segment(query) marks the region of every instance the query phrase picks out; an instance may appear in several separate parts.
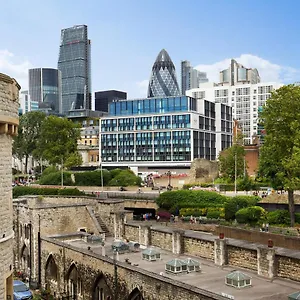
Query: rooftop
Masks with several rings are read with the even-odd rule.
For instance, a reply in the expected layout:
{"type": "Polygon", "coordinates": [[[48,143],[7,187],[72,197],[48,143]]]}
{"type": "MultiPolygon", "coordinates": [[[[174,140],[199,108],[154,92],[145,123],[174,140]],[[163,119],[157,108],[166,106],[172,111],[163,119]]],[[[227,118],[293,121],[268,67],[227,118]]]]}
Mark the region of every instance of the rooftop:
{"type": "MultiPolygon", "coordinates": [[[[141,246],[140,251],[131,251],[123,253],[118,253],[116,259],[122,262],[126,262],[138,268],[184,283],[207,290],[213,293],[234,296],[234,299],[247,300],[287,299],[288,295],[299,291],[299,284],[292,281],[278,279],[274,279],[272,282],[257,275],[256,273],[249,270],[242,270],[235,267],[227,266],[220,268],[216,266],[213,262],[202,258],[183,255],[176,255],[164,250],[153,247],[150,248],[157,249],[161,254],[161,259],[152,262],[142,259],[142,252],[146,248],[141,246]],[[190,258],[195,260],[201,264],[201,272],[197,272],[177,274],[165,273],[165,267],[166,263],[176,259],[185,260],[190,258]],[[225,277],[232,272],[235,274],[243,274],[252,278],[252,287],[240,290],[225,284],[225,277]]],[[[88,243],[81,238],[64,241],[72,246],[84,251],[89,247],[94,254],[103,255],[113,258],[113,254],[112,245],[114,241],[113,238],[107,238],[104,248],[98,244],[94,244],[88,243]]]]}

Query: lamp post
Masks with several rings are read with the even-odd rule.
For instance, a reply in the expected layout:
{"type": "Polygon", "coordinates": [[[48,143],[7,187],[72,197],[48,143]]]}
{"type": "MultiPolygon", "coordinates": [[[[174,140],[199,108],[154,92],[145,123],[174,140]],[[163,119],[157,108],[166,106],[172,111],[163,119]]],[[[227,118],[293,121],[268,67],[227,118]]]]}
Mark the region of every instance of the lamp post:
{"type": "Polygon", "coordinates": [[[113,256],[114,272],[114,290],[113,292],[114,300],[117,300],[118,296],[117,289],[118,280],[117,275],[117,266],[116,261],[117,251],[115,248],[113,251],[113,256]]]}
{"type": "Polygon", "coordinates": [[[170,191],[171,187],[171,172],[170,169],[167,173],[168,179],[168,188],[170,191]]]}
{"type": "Polygon", "coordinates": [[[237,194],[237,148],[235,151],[235,185],[234,183],[235,194],[237,194]]]}
{"type": "Polygon", "coordinates": [[[61,187],[63,188],[64,183],[63,180],[63,163],[64,165],[63,156],[61,159],[61,187]]]}

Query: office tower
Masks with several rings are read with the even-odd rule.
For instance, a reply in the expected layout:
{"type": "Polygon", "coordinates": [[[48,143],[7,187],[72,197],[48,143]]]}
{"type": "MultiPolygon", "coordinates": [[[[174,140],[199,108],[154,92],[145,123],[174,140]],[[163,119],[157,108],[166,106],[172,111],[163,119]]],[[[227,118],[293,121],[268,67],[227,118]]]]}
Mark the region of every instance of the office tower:
{"type": "Polygon", "coordinates": [[[111,102],[118,100],[122,100],[127,99],[127,93],[125,92],[114,90],[109,90],[105,91],[101,91],[95,92],[95,110],[98,111],[108,112],[108,107],[111,102]]]}
{"type": "Polygon", "coordinates": [[[108,116],[101,118],[100,139],[100,156],[105,167],[117,167],[122,166],[137,167],[139,171],[159,167],[189,167],[195,158],[204,158],[210,160],[216,160],[220,151],[230,146],[232,141],[232,109],[227,105],[219,103],[217,104],[203,99],[199,101],[191,97],[185,96],[152,98],[129,100],[122,100],[110,103],[108,116]]]}
{"type": "Polygon", "coordinates": [[[148,98],[153,97],[160,97],[179,96],[180,94],[178,83],[176,78],[176,74],[175,67],[169,55],[165,49],[162,49],[158,55],[154,64],[152,68],[151,76],[149,81],[148,94],[148,98]]]}
{"type": "Polygon", "coordinates": [[[39,110],[39,102],[37,101],[31,101],[29,95],[29,91],[21,91],[20,94],[20,100],[19,115],[21,115],[31,111],[34,111],[39,110]]]}
{"type": "Polygon", "coordinates": [[[58,68],[61,72],[62,78],[62,113],[67,114],[69,110],[80,109],[91,109],[91,43],[88,37],[88,29],[86,25],[79,25],[66,29],[62,29],[61,34],[61,39],[59,53],[58,68]]]}
{"type": "Polygon", "coordinates": [[[184,95],[186,91],[187,90],[195,88],[199,88],[201,83],[209,82],[208,81],[207,75],[205,72],[201,72],[195,69],[191,66],[189,61],[186,60],[181,62],[181,93],[184,95]]]}
{"type": "Polygon", "coordinates": [[[230,67],[220,72],[220,81],[219,85],[229,85],[233,86],[237,84],[255,84],[260,83],[260,77],[257,69],[246,68],[242,65],[233,59],[231,59],[230,67]]]}
{"type": "MultiPolygon", "coordinates": [[[[61,112],[62,91],[61,88],[61,73],[59,70],[50,68],[37,68],[33,69],[29,69],[29,95],[30,103],[38,103],[38,108],[43,111],[57,114],[61,112]]],[[[25,112],[33,109],[27,108],[29,110],[25,109],[25,112]]],[[[25,95],[26,98],[26,92],[25,95]]]]}

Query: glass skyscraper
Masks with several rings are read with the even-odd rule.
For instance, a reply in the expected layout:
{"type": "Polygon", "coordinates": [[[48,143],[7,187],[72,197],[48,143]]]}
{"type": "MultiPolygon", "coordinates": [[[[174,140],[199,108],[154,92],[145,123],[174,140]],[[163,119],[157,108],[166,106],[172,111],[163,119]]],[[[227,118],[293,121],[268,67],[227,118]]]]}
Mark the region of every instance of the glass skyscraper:
{"type": "Polygon", "coordinates": [[[57,113],[61,112],[61,75],[60,71],[56,69],[46,68],[36,68],[34,69],[29,69],[29,95],[30,101],[34,103],[38,103],[38,109],[45,110],[51,112],[57,113]]]}
{"type": "Polygon", "coordinates": [[[59,53],[58,68],[61,72],[62,76],[62,113],[67,114],[69,110],[80,109],[91,109],[91,44],[88,38],[88,30],[86,25],[80,25],[61,30],[61,40],[59,53]]]}
{"type": "Polygon", "coordinates": [[[151,76],[149,81],[148,94],[148,98],[157,97],[162,97],[179,96],[180,94],[178,83],[177,81],[175,67],[169,55],[165,49],[162,49],[158,55],[154,64],[152,68],[151,76]]]}

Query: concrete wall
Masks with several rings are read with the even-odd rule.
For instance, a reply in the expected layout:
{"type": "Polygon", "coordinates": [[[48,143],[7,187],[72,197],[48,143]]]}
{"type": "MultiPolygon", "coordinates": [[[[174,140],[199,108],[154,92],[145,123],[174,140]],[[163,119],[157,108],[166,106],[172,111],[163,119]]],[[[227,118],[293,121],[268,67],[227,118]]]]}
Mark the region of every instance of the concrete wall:
{"type": "Polygon", "coordinates": [[[0,73],[0,162],[0,229],[0,299],[7,299],[9,295],[13,299],[12,288],[13,256],[13,239],[14,235],[13,230],[12,195],[12,174],[11,170],[12,162],[12,137],[17,134],[19,121],[18,117],[19,97],[19,91],[20,87],[16,81],[8,76],[0,73]]]}

